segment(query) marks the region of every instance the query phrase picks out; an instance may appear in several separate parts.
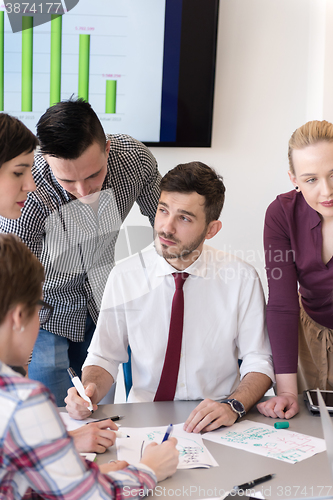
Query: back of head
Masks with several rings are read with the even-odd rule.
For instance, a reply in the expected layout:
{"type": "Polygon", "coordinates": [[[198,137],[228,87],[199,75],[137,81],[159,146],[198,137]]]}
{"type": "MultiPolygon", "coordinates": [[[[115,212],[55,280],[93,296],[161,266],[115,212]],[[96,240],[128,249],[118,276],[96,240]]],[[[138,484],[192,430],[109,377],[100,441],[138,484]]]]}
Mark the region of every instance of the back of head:
{"type": "Polygon", "coordinates": [[[99,119],[89,103],[81,99],[71,99],[60,102],[49,108],[41,117],[37,125],[37,135],[40,142],[40,149],[42,154],[64,159],[76,159],[80,157],[89,146],[96,142],[101,145],[101,149],[104,150],[106,142],[106,137],[99,119]]]}
{"type": "Polygon", "coordinates": [[[289,141],[288,154],[289,164],[291,173],[295,175],[295,173],[292,156],[292,151],[295,149],[302,149],[306,147],[317,143],[322,141],[333,142],[333,124],[324,120],[320,121],[314,120],[315,121],[310,121],[295,130],[291,137],[289,141]]]}
{"type": "Polygon", "coordinates": [[[12,234],[0,234],[0,324],[3,322],[9,310],[18,304],[25,306],[28,317],[34,313],[37,302],[41,297],[42,289],[42,283],[44,279],[44,273],[43,266],[18,237],[12,234]]]}
{"type": "Polygon", "coordinates": [[[225,187],[223,182],[223,178],[219,175],[211,168],[205,164],[200,162],[191,162],[184,164],[180,164],[168,172],[162,179],[160,187],[161,191],[187,193],[196,192],[205,197],[205,204],[206,222],[208,225],[211,221],[219,219],[224,204],[225,194],[225,187]]]}
{"type": "Polygon", "coordinates": [[[30,153],[38,146],[38,140],[34,134],[18,119],[5,113],[0,113],[0,167],[4,163],[24,153],[30,153]]]}

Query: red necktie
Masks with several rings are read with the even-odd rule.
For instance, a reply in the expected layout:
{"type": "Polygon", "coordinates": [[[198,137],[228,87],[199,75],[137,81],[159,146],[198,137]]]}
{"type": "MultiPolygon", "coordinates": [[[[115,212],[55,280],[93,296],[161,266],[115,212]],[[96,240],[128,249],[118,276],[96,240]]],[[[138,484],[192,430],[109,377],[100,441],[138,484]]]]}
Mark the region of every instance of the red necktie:
{"type": "Polygon", "coordinates": [[[158,388],[155,396],[154,401],[172,401],[175,395],[179,369],[183,328],[184,306],[183,286],[189,274],[185,272],[183,273],[172,273],[175,280],[176,289],[173,297],[170,322],[169,335],[165,358],[162,372],[158,388]]]}

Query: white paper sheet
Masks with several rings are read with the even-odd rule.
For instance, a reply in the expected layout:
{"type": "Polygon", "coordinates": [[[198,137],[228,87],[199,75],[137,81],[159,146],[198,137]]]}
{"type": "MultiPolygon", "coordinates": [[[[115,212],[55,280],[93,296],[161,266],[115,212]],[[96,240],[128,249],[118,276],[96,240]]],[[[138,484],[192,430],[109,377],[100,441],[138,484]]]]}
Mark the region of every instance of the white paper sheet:
{"type": "MultiPolygon", "coordinates": [[[[178,424],[173,426],[173,432],[172,436],[177,438],[178,442],[177,447],[179,451],[179,460],[178,469],[203,468],[207,468],[218,465],[202,441],[202,436],[199,434],[188,433],[183,430],[183,424],[178,424]]],[[[118,460],[125,460],[130,463],[138,463],[146,446],[153,441],[161,443],[168,426],[163,426],[159,427],[134,428],[126,427],[122,427],[122,431],[130,436],[130,438],[116,439],[117,450],[117,456],[118,460]]]]}
{"type": "Polygon", "coordinates": [[[95,453],[83,453],[83,452],[79,454],[87,460],[93,462],[95,461],[97,454],[95,453]]]}
{"type": "Polygon", "coordinates": [[[326,450],[326,445],[324,439],[317,438],[288,430],[280,429],[276,429],[270,425],[253,422],[248,420],[244,420],[237,423],[230,427],[223,428],[203,434],[203,438],[208,440],[268,457],[274,458],[280,460],[293,464],[326,450]]]}
{"type": "Polygon", "coordinates": [[[68,431],[72,431],[77,429],[89,422],[93,422],[97,419],[90,418],[83,420],[76,420],[71,418],[67,412],[59,412],[60,415],[67,430],[68,431]]]}

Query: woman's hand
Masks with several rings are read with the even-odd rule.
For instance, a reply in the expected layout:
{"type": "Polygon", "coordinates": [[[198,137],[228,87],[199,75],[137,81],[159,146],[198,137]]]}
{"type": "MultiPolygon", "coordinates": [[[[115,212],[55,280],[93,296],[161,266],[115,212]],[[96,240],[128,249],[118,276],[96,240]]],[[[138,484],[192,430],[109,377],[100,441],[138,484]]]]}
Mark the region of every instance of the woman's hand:
{"type": "Polygon", "coordinates": [[[68,433],[73,437],[76,449],[80,452],[87,452],[104,453],[108,447],[112,446],[117,438],[113,431],[118,429],[117,425],[109,419],[98,422],[92,422],[68,433]]]}
{"type": "Polygon", "coordinates": [[[271,398],[266,401],[259,403],[257,406],[258,411],[264,415],[268,417],[277,418],[289,419],[296,415],[299,411],[298,397],[293,394],[286,393],[271,398]]]}
{"type": "Polygon", "coordinates": [[[174,438],[169,438],[168,440],[160,444],[152,443],[147,446],[140,462],[148,466],[154,471],[158,481],[161,481],[174,474],[178,465],[179,457],[179,453],[176,448],[177,440],[174,438]]]}

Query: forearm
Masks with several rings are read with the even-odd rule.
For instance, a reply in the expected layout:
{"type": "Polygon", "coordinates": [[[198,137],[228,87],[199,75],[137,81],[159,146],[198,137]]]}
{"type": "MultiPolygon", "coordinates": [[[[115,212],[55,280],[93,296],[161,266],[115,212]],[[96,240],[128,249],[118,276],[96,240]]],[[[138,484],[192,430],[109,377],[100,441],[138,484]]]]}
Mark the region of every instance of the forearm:
{"type": "Polygon", "coordinates": [[[114,380],[110,373],[105,370],[105,369],[98,366],[92,365],[84,368],[82,372],[82,381],[84,388],[90,383],[94,383],[96,386],[96,390],[92,399],[92,403],[96,404],[107,394],[111,387],[114,382],[114,380]]]}
{"type": "Polygon", "coordinates": [[[237,388],[230,396],[240,401],[244,406],[246,411],[249,411],[252,406],[259,401],[270,387],[272,383],[271,379],[266,375],[261,373],[255,372],[251,372],[246,374],[240,383],[237,388]]]}
{"type": "Polygon", "coordinates": [[[296,397],[296,399],[298,395],[297,380],[297,374],[295,373],[289,373],[287,374],[276,374],[276,382],[277,394],[278,396],[287,395],[292,395],[296,397]]]}

